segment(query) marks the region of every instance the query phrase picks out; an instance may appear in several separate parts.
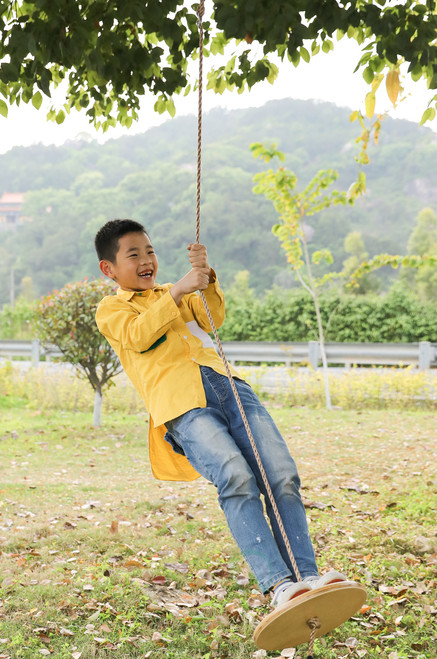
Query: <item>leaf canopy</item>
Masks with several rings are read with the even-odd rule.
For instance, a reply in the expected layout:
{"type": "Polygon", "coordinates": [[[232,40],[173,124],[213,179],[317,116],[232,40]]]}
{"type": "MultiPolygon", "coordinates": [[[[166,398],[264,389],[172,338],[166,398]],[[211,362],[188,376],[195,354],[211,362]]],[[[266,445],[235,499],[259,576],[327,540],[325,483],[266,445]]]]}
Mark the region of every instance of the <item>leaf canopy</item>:
{"type": "MultiPolygon", "coordinates": [[[[187,64],[198,56],[197,4],[179,0],[50,0],[0,0],[0,93],[9,104],[31,101],[37,109],[41,104],[41,94],[50,97],[55,86],[64,83],[66,103],[63,110],[52,108],[48,117],[60,124],[72,108],[85,110],[91,122],[104,130],[117,123],[128,126],[136,119],[141,98],[147,91],[155,95],[155,111],[174,113],[173,95],[192,89],[187,64]]],[[[425,79],[430,89],[437,89],[437,13],[435,0],[391,2],[383,0],[214,0],[212,18],[204,21],[206,54],[214,56],[225,54],[225,46],[230,43],[235,47],[226,63],[210,71],[208,86],[221,94],[226,89],[242,90],[264,80],[274,81],[279,70],[269,57],[276,55],[298,65],[301,59],[308,63],[315,54],[332,50],[333,40],[346,36],[363,45],[363,54],[357,66],[369,83],[384,70],[388,69],[390,95],[396,95],[393,68],[405,62],[413,80],[425,79]]],[[[431,107],[425,110],[424,120],[434,118],[435,112],[431,107]]],[[[0,100],[0,114],[7,115],[7,104],[0,100]]],[[[430,104],[437,102],[437,95],[431,99],[430,104]]]]}

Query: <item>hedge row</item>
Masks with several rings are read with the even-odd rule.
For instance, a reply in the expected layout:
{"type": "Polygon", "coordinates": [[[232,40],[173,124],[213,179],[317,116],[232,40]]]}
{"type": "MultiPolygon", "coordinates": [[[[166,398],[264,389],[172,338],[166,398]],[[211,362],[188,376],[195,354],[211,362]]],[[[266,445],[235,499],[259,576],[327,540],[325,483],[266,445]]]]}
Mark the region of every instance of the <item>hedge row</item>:
{"type": "MultiPolygon", "coordinates": [[[[325,340],[329,342],[363,342],[412,343],[420,341],[437,342],[437,304],[429,302],[422,302],[406,291],[394,290],[382,296],[371,295],[361,296],[332,293],[321,296],[320,305],[325,331],[325,340]]],[[[274,341],[305,342],[318,339],[317,326],[313,300],[304,289],[287,291],[280,289],[271,289],[263,299],[256,298],[252,292],[247,290],[241,293],[236,292],[234,288],[227,296],[227,317],[220,331],[221,338],[225,341],[274,341]]]]}
{"type": "MultiPolygon", "coordinates": [[[[331,342],[366,342],[411,343],[422,341],[437,343],[437,304],[431,301],[423,302],[406,291],[393,289],[389,293],[380,296],[372,295],[361,296],[332,293],[321,296],[320,303],[325,330],[325,340],[331,342]]],[[[309,294],[302,289],[285,290],[280,288],[270,290],[263,298],[258,298],[244,285],[240,291],[234,286],[226,295],[226,320],[220,331],[220,338],[225,341],[272,341],[305,342],[317,339],[317,326],[313,301],[309,294]]],[[[35,337],[33,305],[20,301],[13,310],[7,306],[0,312],[0,339],[30,339],[35,337]]]]}

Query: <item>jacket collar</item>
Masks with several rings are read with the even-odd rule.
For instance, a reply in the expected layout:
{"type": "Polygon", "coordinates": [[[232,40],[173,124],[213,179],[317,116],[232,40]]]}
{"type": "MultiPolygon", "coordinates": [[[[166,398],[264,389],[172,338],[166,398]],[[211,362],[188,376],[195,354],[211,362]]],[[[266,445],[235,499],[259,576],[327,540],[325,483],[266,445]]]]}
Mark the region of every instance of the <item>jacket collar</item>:
{"type": "Polygon", "coordinates": [[[129,301],[136,295],[143,297],[148,297],[151,291],[164,290],[165,287],[160,285],[154,285],[153,289],[149,289],[144,291],[135,291],[127,290],[120,288],[117,289],[117,295],[123,299],[129,301]]]}

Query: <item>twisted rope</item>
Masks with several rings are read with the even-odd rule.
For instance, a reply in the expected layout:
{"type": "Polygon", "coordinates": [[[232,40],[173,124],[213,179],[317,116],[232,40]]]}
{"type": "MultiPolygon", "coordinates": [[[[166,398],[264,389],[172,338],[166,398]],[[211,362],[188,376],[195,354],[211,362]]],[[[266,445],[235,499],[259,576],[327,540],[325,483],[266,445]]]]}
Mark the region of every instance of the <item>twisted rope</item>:
{"type": "Polygon", "coordinates": [[[321,626],[319,619],[315,617],[308,620],[307,624],[310,628],[310,636],[308,652],[307,659],[315,659],[313,654],[314,650],[314,643],[317,635],[317,631],[321,626]]]}
{"type": "MultiPolygon", "coordinates": [[[[203,291],[199,292],[217,345],[218,351],[222,360],[246,431],[260,472],[267,495],[271,505],[296,577],[298,581],[302,579],[274,497],[252,433],[243,408],[228,362],[205,296],[203,291]]],[[[199,33],[199,68],[198,91],[197,163],[196,208],[196,243],[200,243],[200,215],[201,193],[201,166],[202,144],[202,112],[203,90],[203,59],[204,33],[202,20],[204,13],[204,0],[200,0],[197,12],[197,22],[199,33]]],[[[308,620],[307,623],[310,629],[309,652],[307,659],[313,659],[313,649],[318,630],[321,626],[319,619],[315,617],[308,620]]]]}
{"type": "MultiPolygon", "coordinates": [[[[270,502],[297,580],[302,581],[301,576],[275,500],[252,433],[250,428],[226,357],[214,322],[203,291],[199,291],[210,324],[214,335],[219,353],[224,365],[245,428],[270,502]]],[[[197,154],[197,185],[196,208],[196,243],[199,243],[200,235],[200,212],[201,190],[201,157],[202,135],[202,98],[203,76],[203,50],[204,36],[202,20],[204,12],[204,0],[200,0],[197,14],[198,18],[197,23],[199,31],[199,69],[198,92],[198,131],[197,154]]]]}
{"type": "MultiPolygon", "coordinates": [[[[203,61],[204,39],[204,32],[202,19],[204,14],[204,0],[200,0],[197,12],[197,24],[199,32],[199,68],[198,91],[198,111],[197,115],[198,121],[197,150],[196,203],[196,243],[200,243],[200,214],[201,192],[201,168],[202,146],[202,114],[203,92],[203,61]]],[[[209,309],[205,301],[203,301],[208,314],[209,309]]]]}

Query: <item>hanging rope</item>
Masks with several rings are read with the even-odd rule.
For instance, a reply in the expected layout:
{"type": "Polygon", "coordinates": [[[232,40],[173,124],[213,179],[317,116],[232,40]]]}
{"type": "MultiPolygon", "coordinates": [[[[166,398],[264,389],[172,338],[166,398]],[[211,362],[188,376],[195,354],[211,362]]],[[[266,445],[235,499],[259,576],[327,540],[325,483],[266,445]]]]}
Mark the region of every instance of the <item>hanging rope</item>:
{"type": "MultiPolygon", "coordinates": [[[[213,319],[203,291],[199,291],[217,345],[218,351],[222,360],[246,431],[262,478],[265,489],[277,522],[292,566],[297,580],[302,581],[301,576],[275,500],[251,430],[249,425],[226,357],[213,319]]],[[[197,24],[199,32],[199,69],[198,90],[197,173],[196,198],[196,243],[200,243],[200,214],[201,192],[201,166],[202,144],[202,112],[203,90],[203,58],[204,32],[203,28],[204,0],[200,0],[197,12],[197,24]]],[[[316,617],[306,622],[310,628],[309,658],[312,654],[314,641],[320,624],[316,617]]]]}
{"type": "Polygon", "coordinates": [[[313,655],[314,647],[314,643],[317,635],[317,631],[321,626],[319,619],[315,617],[308,620],[307,623],[310,629],[310,635],[308,653],[307,659],[314,659],[313,655]]]}
{"type": "MultiPolygon", "coordinates": [[[[198,119],[197,152],[197,174],[196,178],[197,182],[196,189],[196,243],[200,243],[200,213],[201,191],[201,167],[202,145],[202,114],[203,92],[203,58],[204,36],[203,24],[204,6],[204,0],[200,0],[197,12],[197,24],[199,32],[199,68],[198,91],[198,110],[197,115],[198,119]]],[[[203,295],[203,302],[208,313],[209,310],[203,295]]]]}
{"type": "MultiPolygon", "coordinates": [[[[227,376],[229,380],[253,451],[255,456],[258,467],[261,473],[262,479],[278,524],[294,571],[298,581],[301,581],[301,576],[294,557],[283,523],[272,492],[257,448],[250,428],[237,390],[233,379],[232,374],[213,320],[203,291],[199,292],[204,305],[208,319],[212,329],[217,345],[218,350],[224,364],[227,376]]],[[[200,0],[197,13],[198,19],[197,23],[199,31],[199,69],[198,92],[198,135],[197,158],[197,185],[196,208],[196,243],[200,242],[200,211],[201,189],[201,157],[202,135],[202,98],[203,76],[203,46],[204,38],[202,18],[204,13],[204,0],[200,0]]]]}

